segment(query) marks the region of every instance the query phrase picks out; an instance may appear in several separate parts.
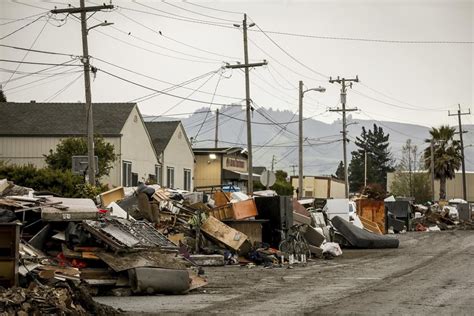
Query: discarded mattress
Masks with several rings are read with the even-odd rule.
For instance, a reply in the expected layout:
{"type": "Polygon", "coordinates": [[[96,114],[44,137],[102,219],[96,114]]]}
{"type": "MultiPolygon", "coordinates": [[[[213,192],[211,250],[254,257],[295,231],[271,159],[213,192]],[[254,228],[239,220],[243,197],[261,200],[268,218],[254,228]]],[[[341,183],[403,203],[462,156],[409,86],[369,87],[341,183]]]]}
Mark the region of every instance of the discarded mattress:
{"type": "Polygon", "coordinates": [[[399,240],[395,238],[387,236],[383,236],[375,234],[359,228],[349,222],[338,216],[335,216],[331,221],[333,225],[336,229],[353,247],[360,248],[365,248],[372,249],[379,248],[398,248],[399,244],[399,240]]]}

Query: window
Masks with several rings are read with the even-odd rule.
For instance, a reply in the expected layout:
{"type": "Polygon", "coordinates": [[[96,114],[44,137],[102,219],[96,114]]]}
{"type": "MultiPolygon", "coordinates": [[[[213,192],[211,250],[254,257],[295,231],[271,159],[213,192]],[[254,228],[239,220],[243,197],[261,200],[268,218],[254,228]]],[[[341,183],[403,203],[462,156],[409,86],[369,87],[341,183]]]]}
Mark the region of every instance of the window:
{"type": "Polygon", "coordinates": [[[174,188],[174,168],[172,167],[167,167],[167,187],[170,188],[174,188]]]}
{"type": "Polygon", "coordinates": [[[162,173],[162,166],[160,165],[155,165],[155,172],[156,182],[158,185],[162,185],[162,178],[163,180],[162,173]]]}
{"type": "Polygon", "coordinates": [[[132,186],[132,162],[127,161],[123,161],[122,166],[123,175],[122,180],[122,185],[126,187],[128,187],[132,186]]]}
{"type": "Polygon", "coordinates": [[[191,191],[191,170],[189,169],[184,169],[184,188],[182,189],[189,191],[191,191]]]}

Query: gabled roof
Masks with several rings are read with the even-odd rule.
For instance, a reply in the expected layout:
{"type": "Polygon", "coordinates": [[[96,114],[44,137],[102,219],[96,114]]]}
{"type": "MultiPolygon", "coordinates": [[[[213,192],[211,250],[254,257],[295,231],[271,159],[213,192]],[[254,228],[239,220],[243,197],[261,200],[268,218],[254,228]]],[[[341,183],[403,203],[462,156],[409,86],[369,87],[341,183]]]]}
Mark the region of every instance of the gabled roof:
{"type": "Polygon", "coordinates": [[[157,121],[153,122],[144,122],[147,129],[154,147],[157,154],[158,155],[163,152],[170,141],[174,133],[178,127],[181,122],[179,121],[157,121]]]}
{"type": "MultiPolygon", "coordinates": [[[[4,103],[0,103],[0,136],[79,136],[86,135],[86,112],[84,103],[21,103],[8,102],[4,103]]],[[[123,127],[132,110],[136,105],[136,103],[93,103],[93,111],[94,133],[102,136],[120,136],[123,127]]]]}

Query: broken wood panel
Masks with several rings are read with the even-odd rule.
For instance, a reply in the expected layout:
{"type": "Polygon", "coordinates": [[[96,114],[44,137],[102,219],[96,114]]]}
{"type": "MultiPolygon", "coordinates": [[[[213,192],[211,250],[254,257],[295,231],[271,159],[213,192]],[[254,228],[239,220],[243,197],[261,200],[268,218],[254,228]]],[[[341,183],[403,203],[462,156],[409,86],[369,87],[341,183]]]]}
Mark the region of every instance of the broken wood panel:
{"type": "Polygon", "coordinates": [[[222,243],[228,247],[235,250],[239,250],[240,248],[249,237],[244,234],[234,229],[220,221],[213,216],[209,216],[206,220],[201,226],[201,230],[207,235],[212,238],[222,243]]]}

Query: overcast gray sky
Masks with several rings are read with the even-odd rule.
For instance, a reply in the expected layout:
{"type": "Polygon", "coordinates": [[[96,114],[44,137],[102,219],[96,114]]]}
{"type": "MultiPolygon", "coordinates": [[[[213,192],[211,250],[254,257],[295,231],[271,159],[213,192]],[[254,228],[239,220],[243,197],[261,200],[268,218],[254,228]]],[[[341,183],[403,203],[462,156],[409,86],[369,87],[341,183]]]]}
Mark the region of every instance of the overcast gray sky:
{"type": "MultiPolygon", "coordinates": [[[[473,78],[474,6],[472,1],[421,1],[205,1],[111,1],[119,7],[111,12],[99,12],[87,21],[92,26],[106,20],[115,25],[96,28],[89,33],[89,52],[94,58],[91,63],[99,69],[92,86],[93,101],[131,101],[154,92],[110,76],[100,70],[152,89],[160,90],[218,69],[226,62],[243,61],[243,43],[241,29],[231,25],[242,21],[244,11],[256,25],[249,30],[249,54],[252,61],[268,60],[269,66],[251,70],[251,97],[258,106],[297,111],[298,80],[303,80],[306,87],[324,86],[328,90],[324,94],[313,92],[306,94],[304,114],[329,123],[338,118],[338,114],[326,112],[327,107],[339,104],[339,85],[328,83],[328,76],[359,77],[361,81],[348,94],[348,105],[362,110],[352,115],[359,118],[398,121],[431,126],[445,123],[456,124],[456,118],[447,116],[447,109],[456,109],[458,102],[466,109],[473,104],[473,78]],[[282,35],[273,32],[293,33],[297,35],[282,35]],[[134,72],[129,72],[112,65],[123,67],[134,72]]],[[[22,64],[8,83],[12,71],[18,66],[14,63],[1,62],[1,78],[8,101],[84,101],[84,84],[79,67],[56,67],[34,75],[27,74],[49,67],[22,64]],[[70,73],[47,77],[64,70],[70,73]]],[[[245,95],[243,72],[228,70],[204,77],[182,88],[174,89],[168,92],[186,98],[196,89],[190,98],[204,102],[182,101],[178,98],[161,95],[139,102],[142,113],[155,115],[191,112],[202,107],[208,107],[211,101],[218,104],[241,103],[245,95]]],[[[80,23],[72,16],[59,15],[40,19],[29,26],[1,40],[0,44],[78,55],[82,54],[80,23]]],[[[1,0],[0,5],[0,38],[37,19],[37,15],[20,21],[15,20],[44,12],[55,7],[79,6],[79,1],[13,1],[1,0]]],[[[63,63],[72,59],[66,56],[34,53],[0,47],[0,58],[32,62],[63,63]]],[[[86,5],[94,5],[95,1],[87,1],[86,5]]],[[[470,115],[465,122],[473,123],[470,115]]]]}

